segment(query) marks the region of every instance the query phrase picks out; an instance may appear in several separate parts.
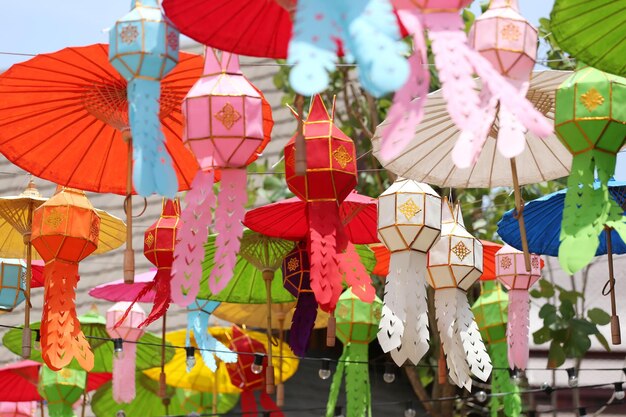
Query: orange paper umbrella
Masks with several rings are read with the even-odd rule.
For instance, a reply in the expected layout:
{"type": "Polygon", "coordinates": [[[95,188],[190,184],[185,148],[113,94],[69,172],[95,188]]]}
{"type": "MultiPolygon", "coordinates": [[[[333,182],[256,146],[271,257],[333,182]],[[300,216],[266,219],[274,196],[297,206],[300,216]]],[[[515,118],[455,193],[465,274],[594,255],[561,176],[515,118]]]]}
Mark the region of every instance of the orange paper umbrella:
{"type": "MultiPolygon", "coordinates": [[[[89,46],[66,48],[57,52],[39,55],[26,62],[14,65],[0,76],[0,152],[13,163],[37,176],[62,185],[88,191],[129,195],[133,193],[131,175],[133,158],[128,158],[132,148],[129,144],[127,82],[109,63],[108,45],[97,44],[89,46]]],[[[161,81],[160,118],[165,138],[165,146],[172,158],[180,190],[188,190],[197,170],[196,160],[182,144],[182,117],[180,103],[202,72],[202,57],[180,53],[179,64],[161,81]]],[[[125,254],[125,279],[131,283],[134,275],[131,238],[132,229],[129,198],[127,206],[127,250],[125,254]]]]}
{"type": "Polygon", "coordinates": [[[90,371],[94,364],[94,356],[80,326],[75,307],[75,291],[78,280],[78,262],[95,251],[98,245],[100,229],[100,217],[82,191],[66,188],[59,188],[56,194],[34,211],[33,216],[31,243],[46,263],[44,269],[45,282],[43,314],[41,326],[41,336],[42,358],[49,368],[57,371],[66,366],[75,358],[85,370],[90,371]]]}

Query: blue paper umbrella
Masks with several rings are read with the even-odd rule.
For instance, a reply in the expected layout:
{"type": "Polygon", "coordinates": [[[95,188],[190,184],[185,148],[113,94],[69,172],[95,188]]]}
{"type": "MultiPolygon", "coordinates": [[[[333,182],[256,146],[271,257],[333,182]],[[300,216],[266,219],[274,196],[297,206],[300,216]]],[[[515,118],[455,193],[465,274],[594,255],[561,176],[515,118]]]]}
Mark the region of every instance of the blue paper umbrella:
{"type": "MultiPolygon", "coordinates": [[[[562,221],[565,197],[567,188],[528,202],[524,206],[523,213],[526,225],[529,251],[541,255],[558,256],[562,221]]],[[[519,225],[514,215],[516,211],[510,210],[504,214],[498,225],[498,234],[504,242],[520,250],[522,249],[519,225]]],[[[608,182],[610,196],[623,208],[626,201],[626,182],[619,182],[612,180],[608,182]]],[[[626,245],[615,230],[611,230],[612,254],[626,254],[626,245]]],[[[599,245],[595,256],[608,254],[606,234],[604,230],[599,237],[599,245]]]]}

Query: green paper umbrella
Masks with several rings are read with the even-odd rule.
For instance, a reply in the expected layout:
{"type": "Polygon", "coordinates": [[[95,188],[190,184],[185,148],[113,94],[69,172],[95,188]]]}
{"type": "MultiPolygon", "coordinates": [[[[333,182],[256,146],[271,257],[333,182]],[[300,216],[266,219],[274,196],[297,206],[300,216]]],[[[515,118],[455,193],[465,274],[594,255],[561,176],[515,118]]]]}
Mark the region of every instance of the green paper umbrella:
{"type": "MultiPolygon", "coordinates": [[[[166,391],[166,398],[170,401],[167,410],[159,393],[159,383],[151,379],[141,372],[136,374],[136,389],[137,393],[135,398],[130,404],[118,404],[113,400],[111,381],[104,385],[96,391],[92,398],[91,407],[97,417],[114,417],[118,411],[123,410],[127,417],[148,417],[170,415],[188,415],[193,412],[200,414],[211,408],[213,402],[212,393],[202,393],[190,390],[168,387],[166,391]]],[[[239,394],[218,394],[217,401],[217,413],[227,413],[238,403],[239,394]]]]}
{"type": "Polygon", "coordinates": [[[346,407],[346,417],[363,417],[367,415],[371,416],[371,398],[368,361],[368,344],[376,338],[381,315],[382,303],[378,297],[370,304],[363,302],[348,289],[340,297],[335,310],[337,336],[345,346],[337,366],[332,382],[327,405],[326,417],[334,416],[335,408],[342,380],[345,373],[347,402],[346,407]]]}
{"type": "Polygon", "coordinates": [[[481,294],[472,307],[476,322],[483,338],[487,343],[488,350],[493,366],[491,385],[492,393],[513,393],[505,396],[491,396],[489,404],[492,416],[497,417],[503,407],[505,416],[516,417],[521,414],[521,400],[518,386],[512,383],[509,376],[507,352],[508,346],[506,336],[508,305],[508,295],[497,280],[489,281],[481,281],[481,294]]]}
{"type": "Polygon", "coordinates": [[[609,194],[608,181],[614,175],[617,153],[622,147],[626,139],[626,79],[580,64],[574,74],[564,81],[556,92],[555,117],[555,129],[559,138],[573,155],[573,161],[564,204],[559,251],[559,263],[568,274],[572,274],[590,263],[596,253],[599,243],[599,235],[605,227],[614,228],[620,235],[622,240],[626,240],[626,225],[624,221],[623,210],[609,194]],[[597,172],[598,182],[594,180],[597,172]]]}
{"type": "Polygon", "coordinates": [[[46,365],[41,367],[39,385],[39,391],[41,395],[47,402],[50,417],[70,417],[75,416],[73,409],[73,404],[78,401],[85,390],[86,386],[87,373],[81,369],[72,369],[64,368],[57,372],[49,369],[46,365]]]}
{"type": "Polygon", "coordinates": [[[550,28],[560,47],[578,60],[585,62],[597,69],[621,76],[626,76],[626,30],[624,30],[626,8],[623,0],[556,0],[551,13],[551,21],[550,28]]]}
{"type": "MultiPolygon", "coordinates": [[[[112,363],[114,346],[106,329],[106,319],[93,310],[79,317],[79,322],[94,354],[94,367],[90,372],[112,372],[112,363]]],[[[139,341],[148,344],[139,344],[137,347],[136,370],[144,370],[160,365],[161,351],[161,339],[146,332],[139,341]]],[[[6,333],[2,340],[5,347],[17,354],[21,354],[22,344],[22,329],[13,329],[6,333]]],[[[38,362],[43,363],[40,350],[33,350],[31,359],[38,362]]],[[[174,356],[174,349],[168,348],[166,352],[166,362],[174,356]]],[[[75,360],[67,368],[82,369],[75,360]]],[[[31,324],[31,329],[36,330],[40,329],[40,323],[31,324]]]]}

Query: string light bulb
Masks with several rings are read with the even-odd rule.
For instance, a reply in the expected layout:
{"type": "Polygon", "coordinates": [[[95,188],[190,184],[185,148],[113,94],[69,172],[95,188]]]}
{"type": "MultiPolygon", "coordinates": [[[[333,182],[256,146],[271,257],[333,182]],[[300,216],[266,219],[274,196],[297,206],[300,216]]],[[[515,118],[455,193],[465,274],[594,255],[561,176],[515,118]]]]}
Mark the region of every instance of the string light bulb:
{"type": "Polygon", "coordinates": [[[396,374],[394,365],[390,363],[386,363],[385,366],[385,371],[383,375],[383,378],[384,382],[389,384],[394,382],[396,378],[396,374]]]}
{"type": "Polygon", "coordinates": [[[481,403],[484,403],[487,399],[487,393],[484,391],[483,390],[476,392],[476,394],[474,396],[477,401],[481,403]]]}
{"type": "Polygon", "coordinates": [[[412,401],[408,401],[404,412],[404,417],[415,417],[416,415],[416,411],[415,409],[412,401]]]}
{"type": "Polygon", "coordinates": [[[548,396],[549,395],[552,393],[553,389],[549,383],[547,382],[545,382],[541,384],[540,389],[545,392],[548,396]]]}
{"type": "Polygon", "coordinates": [[[588,417],[586,410],[584,407],[580,407],[578,410],[579,417],[588,417]]]}
{"type": "Polygon", "coordinates": [[[516,367],[512,370],[510,370],[510,378],[512,383],[516,386],[517,386],[521,385],[522,379],[522,373],[520,369],[516,367]]]}
{"type": "Polygon", "coordinates": [[[186,348],[185,346],[186,356],[186,365],[188,370],[192,369],[195,365],[196,364],[195,353],[195,347],[191,346],[187,346],[186,348]]]}
{"type": "Polygon", "coordinates": [[[336,405],[334,413],[334,417],[344,417],[342,407],[336,405]]]}
{"type": "Polygon", "coordinates": [[[116,417],[126,417],[126,415],[124,411],[125,410],[119,410],[118,412],[117,410],[116,417]]]}
{"type": "Polygon", "coordinates": [[[254,356],[254,360],[250,368],[253,373],[258,375],[262,373],[263,369],[263,363],[264,355],[257,352],[254,356]]]}
{"type": "Polygon", "coordinates": [[[331,374],[330,365],[330,361],[327,359],[322,359],[321,367],[318,372],[319,378],[323,380],[330,378],[331,374]]]}
{"type": "Polygon", "coordinates": [[[116,358],[121,359],[121,358],[123,354],[123,339],[119,338],[115,338],[114,340],[113,338],[114,350],[114,354],[116,358]]]}
{"type": "Polygon", "coordinates": [[[566,371],[568,375],[568,383],[569,387],[577,387],[578,385],[578,378],[576,370],[574,367],[571,367],[566,369],[566,371]]]}
{"type": "Polygon", "coordinates": [[[624,400],[625,396],[625,394],[623,388],[622,382],[618,382],[614,383],[614,398],[619,401],[620,401],[624,400]]]}

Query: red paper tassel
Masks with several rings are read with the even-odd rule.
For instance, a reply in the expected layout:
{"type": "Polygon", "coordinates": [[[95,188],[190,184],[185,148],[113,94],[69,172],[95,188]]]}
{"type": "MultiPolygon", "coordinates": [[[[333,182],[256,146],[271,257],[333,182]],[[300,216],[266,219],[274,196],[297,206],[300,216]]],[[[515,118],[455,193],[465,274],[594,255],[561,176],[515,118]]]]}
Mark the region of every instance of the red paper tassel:
{"type": "Polygon", "coordinates": [[[254,396],[254,391],[247,390],[249,391],[242,391],[241,394],[240,399],[242,414],[246,415],[250,415],[252,416],[257,415],[258,410],[255,397],[254,396]]]}
{"type": "Polygon", "coordinates": [[[163,316],[167,311],[171,302],[171,268],[159,268],[154,278],[155,287],[156,293],[152,309],[148,316],[138,327],[145,327],[163,316]]]}
{"type": "Polygon", "coordinates": [[[51,369],[57,371],[68,365],[75,358],[81,367],[87,371],[92,370],[94,363],[94,356],[80,326],[75,308],[75,292],[78,281],[78,264],[54,260],[47,263],[44,268],[45,290],[44,298],[46,301],[43,307],[43,317],[40,330],[41,334],[42,357],[47,366],[51,369]]]}
{"type": "Polygon", "coordinates": [[[310,242],[310,277],[311,287],[321,308],[327,312],[332,312],[342,292],[342,278],[339,273],[337,251],[343,249],[336,244],[345,245],[345,239],[341,237],[337,243],[337,231],[342,227],[336,200],[327,202],[313,202],[308,204],[308,210],[310,230],[309,238],[310,242]]]}
{"type": "Polygon", "coordinates": [[[368,303],[372,303],[375,297],[376,293],[375,289],[372,285],[370,276],[366,269],[361,262],[360,258],[353,244],[348,242],[345,251],[339,255],[339,270],[344,277],[346,282],[351,288],[353,293],[362,301],[368,303]]]}
{"type": "Polygon", "coordinates": [[[265,390],[261,390],[260,395],[260,404],[263,409],[270,412],[270,417],[284,417],[283,413],[271,397],[267,394],[265,390]]]}

